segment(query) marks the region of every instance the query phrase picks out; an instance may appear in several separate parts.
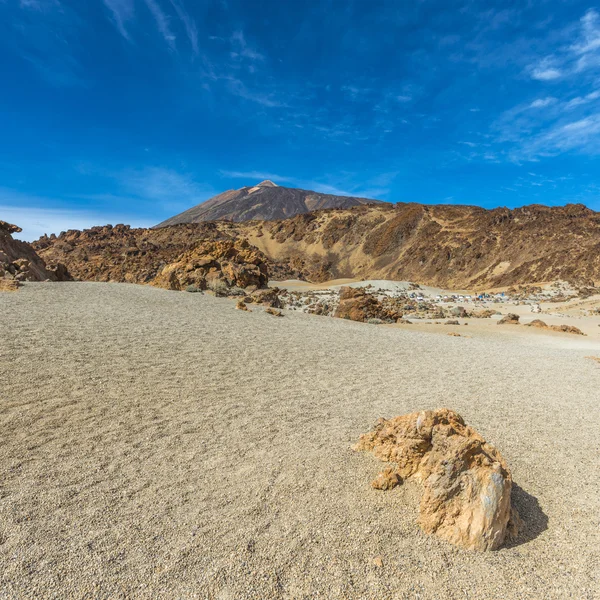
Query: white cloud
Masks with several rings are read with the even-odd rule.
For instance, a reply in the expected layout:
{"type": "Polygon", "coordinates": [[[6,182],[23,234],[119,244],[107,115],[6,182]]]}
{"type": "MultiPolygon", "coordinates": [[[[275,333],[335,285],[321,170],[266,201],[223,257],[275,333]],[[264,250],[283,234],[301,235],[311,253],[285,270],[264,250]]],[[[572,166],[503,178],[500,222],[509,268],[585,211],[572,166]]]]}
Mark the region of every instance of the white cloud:
{"type": "Polygon", "coordinates": [[[163,38],[173,51],[175,47],[176,36],[173,33],[170,27],[170,19],[164,12],[156,0],[145,0],[146,5],[154,18],[158,29],[163,38]]]}
{"type": "Polygon", "coordinates": [[[570,44],[551,55],[543,58],[529,67],[531,78],[542,81],[550,81],[574,75],[600,67],[600,15],[596,9],[589,9],[580,20],[575,39],[570,44]]]}
{"type": "Polygon", "coordinates": [[[194,55],[198,55],[199,51],[198,36],[198,30],[195,22],[186,11],[183,5],[177,0],[170,0],[180,20],[183,24],[194,55]]]}
{"type": "Polygon", "coordinates": [[[587,117],[566,123],[557,123],[535,135],[529,137],[516,154],[517,158],[531,160],[537,157],[553,156],[570,151],[580,152],[592,155],[600,155],[600,112],[587,117]]]}
{"type": "Polygon", "coordinates": [[[545,67],[540,65],[532,69],[531,75],[533,79],[544,81],[548,81],[555,80],[561,78],[563,74],[561,70],[553,67],[545,67]]]}
{"type": "Polygon", "coordinates": [[[111,12],[115,25],[120,33],[126,40],[131,41],[129,34],[126,28],[126,23],[134,17],[134,4],[133,0],[103,0],[104,3],[111,12]]]}
{"type": "Polygon", "coordinates": [[[236,96],[262,105],[263,106],[272,108],[277,107],[284,107],[288,105],[276,97],[273,92],[255,91],[250,89],[239,79],[232,77],[225,78],[228,82],[228,88],[231,93],[236,96]]]}
{"type": "Polygon", "coordinates": [[[539,108],[543,108],[549,106],[553,104],[557,101],[556,98],[552,97],[545,97],[547,98],[538,99],[534,101],[530,104],[528,108],[532,109],[539,108]]]}
{"type": "Polygon", "coordinates": [[[576,107],[584,105],[594,101],[600,98],[600,91],[594,91],[582,97],[576,97],[572,99],[565,104],[564,108],[568,110],[572,109],[576,107]]]}
{"type": "Polygon", "coordinates": [[[246,40],[243,31],[239,30],[233,33],[230,39],[233,49],[230,55],[234,58],[242,57],[251,61],[264,61],[265,56],[249,45],[246,40]]]}

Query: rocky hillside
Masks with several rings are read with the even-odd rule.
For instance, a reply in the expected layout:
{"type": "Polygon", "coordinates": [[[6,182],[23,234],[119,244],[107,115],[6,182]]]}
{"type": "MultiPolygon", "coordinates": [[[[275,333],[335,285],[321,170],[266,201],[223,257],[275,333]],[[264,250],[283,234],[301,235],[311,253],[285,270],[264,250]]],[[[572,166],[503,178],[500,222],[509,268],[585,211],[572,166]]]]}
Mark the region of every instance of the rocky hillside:
{"type": "Polygon", "coordinates": [[[200,242],[247,239],[251,245],[264,253],[271,279],[302,278],[318,282],[341,277],[406,280],[452,289],[479,289],[563,280],[586,286],[600,282],[600,214],[580,205],[552,208],[536,205],[511,210],[502,208],[491,210],[467,206],[404,204],[382,204],[316,211],[280,221],[254,221],[245,223],[217,222],[181,225],[156,229],[132,229],[126,226],[98,227],[83,232],[71,231],[56,237],[43,237],[33,245],[45,260],[64,262],[75,277],[86,280],[149,282],[168,264],[175,263],[183,253],[193,250],[200,242]]]}
{"type": "Polygon", "coordinates": [[[135,229],[125,225],[95,227],[85,231],[71,230],[63,233],[59,236],[44,236],[34,243],[35,247],[46,260],[60,261],[68,264],[72,274],[77,280],[146,283],[175,290],[180,290],[190,286],[200,290],[210,288],[215,290],[253,287],[259,289],[266,286],[268,279],[267,257],[243,239],[237,239],[227,231],[227,223],[222,230],[217,223],[200,223],[157,229],[135,229]]]}
{"type": "Polygon", "coordinates": [[[19,227],[0,220],[0,280],[14,282],[13,287],[17,286],[20,281],[43,281],[48,280],[53,281],[66,280],[70,278],[66,268],[61,264],[46,264],[38,255],[30,244],[12,238],[12,234],[23,231],[19,227]]]}
{"type": "MultiPolygon", "coordinates": [[[[246,237],[273,261],[287,266],[287,271],[280,273],[315,281],[344,277],[407,280],[453,289],[488,288],[562,279],[581,284],[600,283],[600,215],[582,205],[569,205],[562,207],[529,206],[512,210],[502,208],[487,210],[479,207],[442,205],[431,206],[412,204],[357,206],[351,209],[318,211],[275,222],[235,224],[237,235],[246,237]]],[[[273,279],[280,276],[273,271],[273,279]]]]}
{"type": "Polygon", "coordinates": [[[251,220],[267,220],[282,219],[320,209],[329,208],[347,208],[372,203],[382,203],[378,201],[355,197],[338,196],[293,188],[281,187],[270,181],[266,180],[254,186],[224,192],[161,223],[155,227],[163,227],[185,223],[194,223],[217,220],[240,222],[251,220]]]}

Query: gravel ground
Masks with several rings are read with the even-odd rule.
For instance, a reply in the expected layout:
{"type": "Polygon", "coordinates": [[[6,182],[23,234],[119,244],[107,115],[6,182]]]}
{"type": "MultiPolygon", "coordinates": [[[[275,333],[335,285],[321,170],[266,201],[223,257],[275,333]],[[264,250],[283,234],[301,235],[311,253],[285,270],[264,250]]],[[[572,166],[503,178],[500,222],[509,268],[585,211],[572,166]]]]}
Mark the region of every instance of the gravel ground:
{"type": "Polygon", "coordinates": [[[292,313],[277,319],[254,307],[252,314],[235,310],[230,300],[124,284],[65,283],[27,285],[17,293],[0,295],[0,598],[167,598],[393,598],[480,599],[600,598],[600,367],[582,350],[498,341],[491,337],[469,339],[292,313]],[[379,418],[442,405],[458,411],[506,456],[517,485],[513,497],[527,527],[516,544],[492,553],[469,553],[421,532],[415,522],[420,491],[412,482],[388,492],[373,491],[368,484],[382,466],[371,455],[353,453],[350,447],[379,418]]]}

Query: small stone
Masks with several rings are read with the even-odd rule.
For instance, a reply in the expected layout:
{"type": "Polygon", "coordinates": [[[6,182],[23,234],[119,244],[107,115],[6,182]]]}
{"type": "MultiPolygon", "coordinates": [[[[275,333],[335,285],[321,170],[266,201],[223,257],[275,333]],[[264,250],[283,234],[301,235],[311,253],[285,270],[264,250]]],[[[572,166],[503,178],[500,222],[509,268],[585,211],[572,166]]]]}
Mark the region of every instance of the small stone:
{"type": "Polygon", "coordinates": [[[381,556],[376,556],[372,561],[373,565],[379,568],[382,568],[383,566],[383,560],[381,556]]]}

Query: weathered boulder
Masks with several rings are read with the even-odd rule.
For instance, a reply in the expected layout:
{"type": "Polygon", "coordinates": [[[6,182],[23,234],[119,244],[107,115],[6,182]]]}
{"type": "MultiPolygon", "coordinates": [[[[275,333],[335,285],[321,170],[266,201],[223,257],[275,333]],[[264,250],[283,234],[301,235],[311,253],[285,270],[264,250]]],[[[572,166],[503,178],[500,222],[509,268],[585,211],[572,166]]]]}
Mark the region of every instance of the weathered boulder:
{"type": "Polygon", "coordinates": [[[239,310],[250,312],[251,312],[243,300],[238,300],[237,304],[236,305],[236,309],[239,310]]]}
{"type": "Polygon", "coordinates": [[[335,317],[353,320],[354,321],[367,322],[371,319],[380,319],[385,322],[395,322],[403,316],[403,312],[399,310],[393,303],[392,299],[386,297],[382,299],[373,294],[368,292],[365,288],[353,288],[345,286],[340,289],[339,304],[334,314],[335,317]]]}
{"type": "MultiPolygon", "coordinates": [[[[64,265],[58,265],[51,267],[47,266],[30,244],[12,238],[12,234],[21,232],[22,228],[0,220],[0,279],[19,281],[62,281],[69,280],[70,276],[64,265]]],[[[8,283],[5,287],[9,288],[8,283]]],[[[15,289],[15,286],[10,286],[15,289]]]]}
{"type": "Polygon", "coordinates": [[[166,265],[151,283],[157,286],[172,290],[182,290],[190,286],[194,286],[201,290],[209,288],[220,293],[231,288],[245,288],[252,286],[260,288],[266,286],[268,279],[266,257],[245,239],[229,240],[207,241],[200,243],[193,249],[180,255],[174,262],[166,265]]]}
{"type": "Polygon", "coordinates": [[[519,315],[512,313],[508,313],[508,314],[499,320],[497,324],[519,324],[519,319],[520,319],[519,315]]]}
{"type": "Polygon", "coordinates": [[[525,326],[532,327],[550,330],[559,332],[580,335],[587,335],[578,328],[574,326],[568,325],[548,325],[543,321],[539,319],[535,319],[525,326]]]}
{"type": "MultiPolygon", "coordinates": [[[[503,543],[511,515],[511,499],[512,477],[506,462],[499,452],[473,429],[465,424],[461,416],[447,408],[412,413],[387,420],[379,419],[373,431],[362,435],[355,449],[372,452],[380,460],[397,464],[393,470],[385,469],[371,485],[379,489],[388,489],[397,484],[394,475],[403,478],[413,477],[423,483],[424,491],[421,501],[418,522],[426,533],[434,534],[456,545],[473,550],[495,550],[503,543]]],[[[518,516],[515,511],[512,522],[519,523],[518,516]]]]}
{"type": "Polygon", "coordinates": [[[279,296],[279,288],[270,288],[268,289],[261,289],[251,292],[251,302],[274,308],[282,308],[281,302],[279,296]]]}

